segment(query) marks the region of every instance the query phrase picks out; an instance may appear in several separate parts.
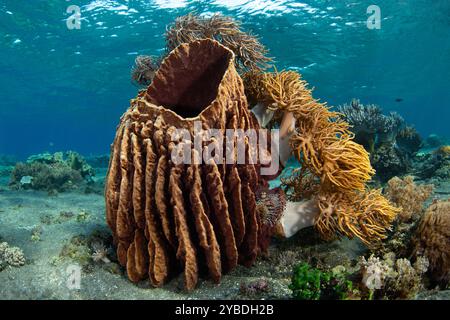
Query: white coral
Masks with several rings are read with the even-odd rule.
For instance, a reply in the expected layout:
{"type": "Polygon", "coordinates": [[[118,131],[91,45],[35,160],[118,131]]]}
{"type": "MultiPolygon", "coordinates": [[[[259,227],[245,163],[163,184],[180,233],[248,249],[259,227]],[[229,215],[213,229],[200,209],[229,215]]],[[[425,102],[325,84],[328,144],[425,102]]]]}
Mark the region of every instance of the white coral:
{"type": "Polygon", "coordinates": [[[367,261],[363,256],[360,262],[363,277],[362,282],[367,288],[371,290],[380,289],[383,287],[385,279],[393,272],[392,268],[384,261],[382,261],[377,257],[371,255],[367,261]]]}
{"type": "Polygon", "coordinates": [[[5,264],[10,266],[19,267],[24,265],[26,260],[22,250],[20,248],[16,247],[10,247],[7,242],[4,242],[0,243],[0,265],[5,265],[5,264]]]}

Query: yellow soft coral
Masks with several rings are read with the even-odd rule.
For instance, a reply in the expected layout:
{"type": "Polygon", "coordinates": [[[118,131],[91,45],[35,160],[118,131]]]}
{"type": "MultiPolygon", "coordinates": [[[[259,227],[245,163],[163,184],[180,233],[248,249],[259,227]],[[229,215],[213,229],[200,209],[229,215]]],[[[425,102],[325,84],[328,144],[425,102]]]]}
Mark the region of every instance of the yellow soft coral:
{"type": "Polygon", "coordinates": [[[315,222],[316,228],[325,239],[334,239],[336,233],[344,235],[350,238],[357,237],[368,245],[382,239],[386,238],[387,232],[399,211],[399,209],[391,205],[387,199],[383,197],[380,190],[367,190],[363,192],[351,192],[345,193],[322,191],[317,195],[317,202],[320,213],[315,222]]]}
{"type": "MultiPolygon", "coordinates": [[[[319,208],[320,213],[316,220],[315,225],[320,234],[326,239],[334,238],[336,233],[351,237],[356,236],[367,244],[385,238],[386,232],[398,212],[381,194],[379,190],[367,191],[366,184],[375,173],[370,163],[369,155],[362,146],[353,141],[353,135],[349,130],[349,124],[342,120],[339,113],[331,111],[326,105],[313,98],[311,91],[299,74],[293,71],[284,71],[271,73],[261,73],[251,72],[244,75],[244,82],[247,96],[251,102],[264,103],[268,109],[275,112],[274,121],[278,123],[283,113],[290,112],[294,116],[296,129],[290,140],[290,144],[294,153],[302,168],[307,170],[296,171],[295,179],[301,182],[306,180],[310,183],[311,179],[304,179],[308,174],[320,178],[320,187],[314,189],[310,186],[303,188],[290,179],[286,179],[290,186],[295,186],[294,191],[320,189],[315,198],[319,208]]],[[[290,198],[298,198],[303,195],[296,195],[290,198]]]]}

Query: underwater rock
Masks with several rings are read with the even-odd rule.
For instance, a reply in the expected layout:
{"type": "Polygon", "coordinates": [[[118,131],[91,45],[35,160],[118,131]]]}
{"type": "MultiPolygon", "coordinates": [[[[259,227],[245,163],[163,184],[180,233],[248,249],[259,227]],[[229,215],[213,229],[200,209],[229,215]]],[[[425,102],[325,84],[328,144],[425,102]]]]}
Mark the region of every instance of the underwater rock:
{"type": "Polygon", "coordinates": [[[450,199],[439,201],[435,200],[426,211],[421,221],[413,239],[413,252],[415,256],[424,256],[429,260],[430,266],[429,272],[432,279],[445,288],[449,283],[450,279],[450,199]]]}
{"type": "MultiPolygon", "coordinates": [[[[111,151],[111,159],[106,186],[107,221],[113,233],[119,262],[126,267],[129,279],[135,283],[149,276],[152,286],[161,286],[182,269],[185,287],[189,290],[195,287],[202,270],[207,270],[211,279],[216,282],[220,281],[222,273],[229,271],[239,263],[248,266],[252,265],[262,248],[260,238],[261,222],[256,210],[255,187],[264,183],[257,164],[216,164],[211,158],[209,163],[198,164],[199,154],[196,150],[185,159],[192,164],[175,163],[173,154],[178,155],[179,150],[191,149],[190,141],[200,137],[195,133],[194,125],[198,120],[202,129],[217,129],[223,133],[225,129],[258,129],[259,125],[249,112],[242,81],[235,69],[233,52],[214,40],[202,40],[180,45],[164,59],[150,86],[131,102],[131,106],[121,119],[111,151]],[[185,129],[184,141],[176,131],[177,127],[185,129]]],[[[211,152],[207,147],[215,146],[215,157],[220,150],[216,138],[212,137],[203,141],[200,152],[211,152]]],[[[245,149],[247,159],[255,147],[246,142],[245,149]]]]}
{"type": "Polygon", "coordinates": [[[9,184],[12,189],[27,189],[42,190],[50,192],[60,192],[75,188],[82,183],[90,180],[95,174],[94,170],[88,165],[82,156],[74,152],[70,151],[65,153],[60,152],[52,154],[48,153],[30,156],[26,163],[17,163],[12,171],[9,184]]]}

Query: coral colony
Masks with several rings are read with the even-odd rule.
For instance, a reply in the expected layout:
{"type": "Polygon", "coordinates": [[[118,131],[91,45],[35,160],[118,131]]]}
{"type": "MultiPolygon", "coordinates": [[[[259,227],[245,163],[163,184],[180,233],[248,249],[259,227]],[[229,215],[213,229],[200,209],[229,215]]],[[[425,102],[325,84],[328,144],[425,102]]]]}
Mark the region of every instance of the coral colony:
{"type": "MultiPolygon", "coordinates": [[[[317,208],[315,227],[325,239],[332,239],[339,235],[359,238],[367,244],[384,239],[398,211],[378,190],[366,189],[366,183],[374,174],[366,150],[354,141],[348,125],[340,116],[312,98],[311,92],[298,73],[292,71],[267,73],[262,70],[270,60],[262,55],[265,51],[256,39],[239,31],[238,24],[225,17],[200,18],[190,15],[178,19],[166,34],[168,53],[152,76],[149,87],[141,92],[121,119],[113,145],[106,190],[107,218],[108,224],[113,232],[120,264],[126,267],[129,278],[136,282],[148,277],[154,286],[161,286],[182,268],[186,289],[193,289],[197,284],[200,271],[205,266],[211,279],[216,282],[220,281],[222,273],[230,271],[238,264],[251,266],[258,255],[267,251],[269,235],[274,233],[280,213],[263,206],[264,198],[255,194],[254,187],[267,185],[269,179],[258,170],[264,164],[252,162],[224,164],[221,160],[225,146],[212,137],[202,147],[208,150],[208,145],[216,145],[212,158],[219,157],[219,161],[179,163],[170,157],[179,154],[180,146],[191,143],[194,121],[200,121],[202,128],[218,130],[222,134],[228,129],[260,129],[258,117],[250,111],[247,100],[260,105],[272,117],[267,122],[269,127],[279,125],[281,138],[289,137],[287,146],[292,150],[302,169],[295,179],[299,182],[294,189],[286,188],[286,192],[301,197],[302,189],[311,189],[304,195],[311,198],[317,208]],[[185,139],[173,140],[173,131],[184,129],[185,139]]],[[[152,61],[139,59],[133,73],[133,79],[146,78],[143,74],[136,76],[144,61],[150,66],[152,61]]],[[[256,143],[245,142],[245,153],[249,156],[261,140],[256,143]]],[[[271,157],[277,161],[282,152],[278,149],[271,157]]],[[[188,154],[192,157],[199,157],[201,150],[188,154]]]]}

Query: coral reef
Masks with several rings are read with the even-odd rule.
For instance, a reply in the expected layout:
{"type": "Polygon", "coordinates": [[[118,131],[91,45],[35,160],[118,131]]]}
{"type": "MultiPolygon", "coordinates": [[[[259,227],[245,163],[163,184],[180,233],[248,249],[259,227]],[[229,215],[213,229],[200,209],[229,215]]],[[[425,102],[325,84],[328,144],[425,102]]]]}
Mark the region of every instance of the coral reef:
{"type": "Polygon", "coordinates": [[[353,291],[352,282],[346,279],[344,274],[340,273],[324,272],[318,269],[312,267],[306,263],[302,263],[295,267],[290,286],[288,287],[292,290],[294,299],[305,300],[315,300],[338,299],[340,300],[347,299],[351,296],[353,291]]]}
{"type": "Polygon", "coordinates": [[[423,153],[416,157],[414,173],[418,176],[423,179],[427,179],[431,178],[435,180],[442,181],[446,181],[450,179],[450,146],[446,145],[442,145],[430,153],[423,153]]]}
{"type": "Polygon", "coordinates": [[[238,72],[243,72],[249,70],[261,70],[267,68],[272,59],[267,56],[267,50],[254,35],[241,30],[240,22],[229,17],[218,14],[207,17],[190,13],[184,16],[178,17],[172,25],[168,27],[165,35],[166,43],[166,53],[163,57],[157,58],[149,56],[139,56],[136,58],[131,77],[134,82],[142,86],[148,86],[152,81],[156,72],[165,56],[181,44],[204,39],[216,40],[235,53],[235,66],[238,72]]]}
{"type": "Polygon", "coordinates": [[[324,105],[313,98],[309,89],[298,73],[291,71],[283,72],[265,73],[249,72],[244,75],[245,90],[250,101],[264,104],[269,111],[274,111],[273,124],[279,123],[286,113],[291,113],[295,121],[295,129],[290,139],[290,143],[301,168],[294,171],[292,177],[283,179],[289,198],[313,197],[319,209],[319,214],[315,222],[316,228],[325,239],[333,239],[337,233],[351,237],[356,236],[367,244],[384,238],[398,210],[394,207],[382,196],[380,191],[366,191],[366,184],[374,173],[369,160],[369,155],[362,146],[353,141],[353,135],[349,130],[349,125],[341,119],[339,114],[331,111],[324,105]]]}
{"type": "Polygon", "coordinates": [[[430,265],[429,272],[432,279],[444,287],[448,285],[450,280],[450,199],[438,201],[436,199],[428,208],[422,218],[413,239],[413,252],[414,256],[425,256],[429,261],[430,265]]]}
{"type": "Polygon", "coordinates": [[[7,242],[1,242],[0,245],[0,271],[9,266],[15,267],[19,267],[24,265],[26,261],[25,257],[21,249],[17,247],[13,247],[9,246],[7,242]]]}
{"type": "Polygon", "coordinates": [[[200,152],[193,150],[187,140],[195,141],[194,123],[199,121],[203,129],[214,128],[223,133],[225,129],[258,129],[259,125],[249,112],[242,82],[235,69],[233,52],[216,41],[207,39],[180,45],[165,58],[148,89],[131,102],[131,106],[121,119],[111,151],[111,159],[106,186],[107,222],[113,232],[120,264],[126,267],[128,276],[134,283],[148,277],[153,286],[160,286],[182,270],[186,289],[190,290],[196,286],[199,276],[207,271],[211,279],[216,282],[220,281],[222,273],[231,270],[239,263],[250,266],[264,247],[260,218],[257,214],[254,188],[265,183],[260,175],[259,165],[247,163],[254,147],[245,141],[246,164],[219,165],[211,158],[204,164],[198,154],[211,153],[210,146],[215,146],[213,155],[217,158],[224,150],[215,137],[204,139],[200,152]],[[175,163],[173,156],[186,149],[194,151],[184,160],[192,164],[175,163]],[[183,140],[177,132],[176,128],[185,128],[183,140]]]}
{"type": "Polygon", "coordinates": [[[380,107],[372,104],[368,105],[361,104],[359,100],[353,99],[350,104],[344,104],[336,109],[342,116],[344,120],[350,124],[352,132],[355,134],[355,141],[363,145],[366,150],[370,153],[370,160],[377,173],[376,177],[380,179],[384,182],[394,176],[404,174],[411,169],[411,158],[420,148],[422,144],[422,140],[420,136],[414,128],[410,126],[406,126],[405,121],[397,113],[392,112],[388,115],[384,115],[380,107]]]}
{"type": "Polygon", "coordinates": [[[397,260],[394,253],[388,253],[381,259],[372,255],[367,260],[363,256],[359,262],[361,278],[361,283],[363,286],[363,296],[364,294],[364,287],[367,291],[368,299],[382,299],[386,298],[391,299],[412,299],[423,287],[423,274],[428,270],[428,260],[423,257],[419,257],[414,265],[411,265],[410,261],[403,258],[397,260]]]}
{"type": "Polygon", "coordinates": [[[12,171],[10,181],[10,187],[16,189],[27,189],[44,190],[50,192],[58,191],[59,192],[74,188],[79,184],[85,181],[89,181],[95,174],[94,170],[86,162],[82,156],[75,152],[70,151],[65,153],[60,152],[52,154],[48,153],[30,156],[25,163],[17,163],[12,171]]]}
{"type": "Polygon", "coordinates": [[[93,168],[107,168],[109,164],[109,154],[104,154],[106,155],[86,156],[85,159],[86,163],[93,168]]]}
{"type": "Polygon", "coordinates": [[[13,166],[18,162],[17,160],[14,156],[10,155],[0,154],[0,166],[6,166],[4,167],[13,166]]]}
{"type": "Polygon", "coordinates": [[[435,134],[431,134],[425,139],[424,143],[424,147],[434,149],[446,144],[446,139],[444,139],[444,137],[439,136],[435,134]]]}
{"type": "Polygon", "coordinates": [[[53,265],[57,265],[67,260],[74,262],[81,266],[84,272],[91,273],[97,265],[109,272],[116,273],[120,273],[120,266],[116,263],[117,261],[116,257],[108,244],[112,242],[111,236],[105,232],[96,230],[88,235],[76,235],[69,239],[63,246],[58,256],[54,257],[51,262],[53,265]]]}
{"type": "Polygon", "coordinates": [[[384,189],[384,195],[400,210],[388,236],[384,241],[377,244],[370,248],[372,252],[381,255],[391,252],[394,252],[399,257],[408,257],[410,250],[411,238],[419,220],[423,214],[425,202],[431,197],[435,185],[427,184],[416,184],[412,176],[407,176],[403,178],[395,177],[389,180],[384,189]]]}
{"type": "Polygon", "coordinates": [[[433,185],[415,185],[413,176],[407,176],[403,178],[395,177],[389,180],[385,189],[385,194],[389,200],[402,210],[400,212],[397,217],[403,222],[407,222],[413,218],[417,218],[423,213],[425,201],[430,197],[433,191],[433,185]]]}

